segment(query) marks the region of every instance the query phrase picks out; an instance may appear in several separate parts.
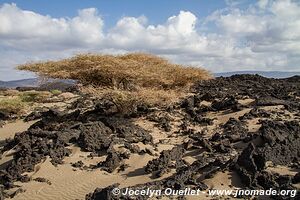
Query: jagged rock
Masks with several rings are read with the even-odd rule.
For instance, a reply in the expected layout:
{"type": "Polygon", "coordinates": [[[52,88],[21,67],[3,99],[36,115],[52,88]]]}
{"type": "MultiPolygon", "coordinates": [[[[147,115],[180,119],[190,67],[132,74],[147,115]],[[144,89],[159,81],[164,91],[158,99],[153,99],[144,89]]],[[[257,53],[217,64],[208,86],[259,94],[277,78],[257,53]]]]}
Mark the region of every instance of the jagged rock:
{"type": "Polygon", "coordinates": [[[38,178],[33,179],[34,181],[47,183],[48,185],[52,185],[51,181],[48,180],[48,179],[40,177],[36,177],[38,178]]]}
{"type": "Polygon", "coordinates": [[[272,115],[270,113],[262,109],[258,109],[257,107],[252,109],[249,112],[244,114],[243,116],[239,117],[239,120],[247,120],[255,118],[268,118],[272,115]]]}
{"type": "Polygon", "coordinates": [[[152,114],[148,116],[147,115],[147,119],[151,121],[156,122],[158,127],[163,130],[167,132],[170,132],[172,127],[171,126],[170,124],[171,118],[166,115],[161,115],[163,116],[158,115],[155,113],[152,114]]]}
{"type": "Polygon", "coordinates": [[[195,116],[193,121],[194,121],[200,125],[204,126],[213,125],[213,119],[200,116],[201,115],[196,115],[198,116],[195,116]]]}
{"type": "MultiPolygon", "coordinates": [[[[182,160],[183,153],[185,152],[183,148],[181,147],[175,147],[170,150],[165,150],[161,152],[159,158],[149,161],[146,166],[145,169],[146,172],[149,173],[156,171],[160,171],[165,170],[171,166],[172,162],[175,162],[175,165],[182,165],[183,161],[182,160]]],[[[160,173],[161,176],[164,173],[160,173]]]]}
{"type": "Polygon", "coordinates": [[[99,122],[92,122],[80,125],[79,129],[81,132],[78,141],[79,145],[86,150],[95,152],[96,151],[100,151],[109,147],[111,143],[113,138],[113,134],[112,130],[108,127],[104,125],[104,123],[97,121],[99,122]]]}
{"type": "Polygon", "coordinates": [[[146,144],[147,143],[152,143],[153,138],[152,137],[147,131],[137,125],[134,124],[129,121],[124,119],[125,118],[117,118],[111,117],[113,118],[104,118],[103,121],[105,124],[107,126],[116,133],[116,134],[119,138],[123,138],[126,142],[133,143],[142,142],[146,144]]]}
{"type": "Polygon", "coordinates": [[[295,184],[300,183],[300,172],[299,172],[293,177],[292,181],[294,185],[295,184]]]}
{"type": "Polygon", "coordinates": [[[99,167],[104,170],[110,173],[111,173],[115,170],[122,164],[122,160],[124,159],[128,159],[129,157],[129,155],[125,153],[126,154],[123,154],[115,152],[108,152],[108,154],[106,160],[102,162],[98,163],[97,167],[99,167]]]}
{"type": "Polygon", "coordinates": [[[255,150],[255,146],[251,143],[250,143],[247,148],[245,148],[238,158],[235,167],[237,171],[240,175],[242,180],[245,185],[250,186],[255,182],[255,177],[257,172],[263,170],[265,167],[265,163],[266,161],[261,158],[256,154],[255,150]]]}
{"type": "Polygon", "coordinates": [[[71,164],[72,166],[73,167],[77,168],[81,168],[85,165],[84,164],[81,160],[76,162],[71,164]]]}
{"type": "Polygon", "coordinates": [[[87,194],[85,199],[88,200],[116,200],[120,199],[118,195],[114,195],[112,192],[112,191],[114,188],[118,188],[119,184],[114,184],[105,188],[97,188],[93,193],[87,194]]]}
{"type": "Polygon", "coordinates": [[[0,121],[3,120],[7,120],[9,118],[8,114],[1,111],[0,112],[0,121]]]}
{"type": "Polygon", "coordinates": [[[294,162],[298,162],[300,153],[300,139],[299,135],[300,131],[300,127],[299,122],[295,121],[287,121],[283,123],[279,122],[271,121],[267,120],[262,122],[262,126],[259,130],[259,133],[266,144],[258,150],[259,154],[267,160],[273,162],[274,164],[289,165],[294,162]]]}
{"type": "Polygon", "coordinates": [[[219,101],[215,100],[212,102],[211,107],[216,110],[219,111],[228,109],[232,109],[232,110],[236,111],[240,110],[240,106],[237,100],[232,96],[228,97],[227,97],[220,100],[219,101]]]}
{"type": "Polygon", "coordinates": [[[231,118],[221,127],[224,129],[222,137],[227,138],[231,141],[233,142],[241,140],[245,140],[248,136],[248,130],[245,125],[245,124],[240,121],[235,119],[236,118],[231,118]]]}

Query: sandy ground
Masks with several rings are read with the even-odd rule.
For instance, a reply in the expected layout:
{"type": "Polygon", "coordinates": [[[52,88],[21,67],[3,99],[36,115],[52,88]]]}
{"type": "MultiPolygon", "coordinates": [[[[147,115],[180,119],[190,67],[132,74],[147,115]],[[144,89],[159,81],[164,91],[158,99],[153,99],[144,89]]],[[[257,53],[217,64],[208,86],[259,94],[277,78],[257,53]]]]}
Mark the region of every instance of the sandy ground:
{"type": "MultiPolygon", "coordinates": [[[[120,183],[120,187],[132,186],[133,185],[153,181],[150,175],[144,173],[144,167],[148,161],[154,158],[154,157],[147,155],[140,155],[136,154],[131,156],[130,159],[124,162],[130,166],[123,173],[117,173],[117,172],[110,174],[104,171],[96,170],[83,170],[77,169],[71,166],[71,163],[74,163],[80,160],[84,162],[85,165],[96,164],[100,161],[105,160],[105,156],[97,158],[88,158],[89,152],[82,152],[79,147],[72,146],[72,155],[64,159],[65,164],[55,167],[50,163],[50,159],[48,158],[43,162],[36,166],[34,172],[27,174],[33,179],[39,177],[45,178],[49,180],[51,184],[32,181],[25,183],[17,182],[16,184],[23,187],[22,188],[27,191],[14,197],[13,199],[25,200],[23,199],[38,200],[42,199],[51,200],[64,199],[68,200],[79,199],[84,199],[86,194],[93,191],[97,187],[105,187],[115,183],[120,183]]],[[[20,120],[15,122],[6,124],[3,128],[0,128],[0,140],[12,137],[18,132],[26,131],[34,122],[27,123],[20,120]]],[[[0,161],[0,165],[2,169],[12,158],[13,151],[3,153],[3,157],[0,161]]],[[[171,149],[174,145],[161,145],[157,148],[160,151],[167,149],[171,149]]],[[[161,135],[154,131],[154,136],[157,142],[160,139],[161,135]]],[[[151,148],[153,147],[140,144],[141,148],[151,148]]]]}
{"type": "Polygon", "coordinates": [[[140,172],[143,167],[152,158],[148,156],[133,155],[126,163],[131,166],[121,174],[114,173],[110,174],[106,172],[98,170],[87,171],[73,168],[70,163],[82,160],[86,164],[91,164],[101,160],[101,158],[93,160],[86,158],[86,153],[80,151],[78,147],[72,147],[73,155],[65,159],[65,164],[55,167],[50,163],[48,159],[37,167],[36,171],[30,174],[29,175],[33,178],[42,177],[47,179],[53,184],[41,183],[33,181],[26,183],[19,183],[27,191],[24,193],[16,196],[14,199],[30,199],[34,200],[45,199],[49,200],[53,199],[84,199],[85,195],[93,190],[97,187],[104,187],[116,183],[121,183],[121,186],[127,186],[151,181],[151,179],[148,175],[144,175],[140,172]]]}
{"type": "MultiPolygon", "coordinates": [[[[71,164],[81,160],[86,165],[95,164],[100,161],[105,160],[105,156],[96,158],[88,158],[89,152],[82,152],[79,147],[71,146],[72,152],[72,156],[64,158],[64,164],[56,167],[51,164],[49,158],[45,159],[43,162],[36,166],[34,172],[26,173],[33,179],[40,177],[45,178],[50,181],[51,185],[45,182],[31,181],[27,183],[16,182],[17,185],[21,186],[26,191],[17,195],[12,199],[19,200],[38,200],[42,199],[49,200],[67,200],[84,199],[86,194],[93,191],[96,187],[105,187],[115,183],[120,183],[120,187],[125,187],[160,179],[152,179],[150,174],[145,174],[144,167],[148,161],[153,159],[156,156],[132,154],[130,158],[124,162],[130,166],[123,172],[119,173],[115,172],[111,174],[98,169],[94,170],[82,170],[71,166],[71,164]]],[[[218,174],[212,179],[205,180],[207,184],[212,188],[224,189],[222,188],[230,188],[229,185],[235,185],[231,182],[238,178],[228,172],[218,174]]],[[[13,137],[15,133],[25,131],[34,122],[26,123],[18,120],[18,121],[6,124],[3,128],[0,129],[1,135],[1,140],[6,138],[13,137]]],[[[152,134],[155,142],[166,138],[166,134],[162,132],[150,122],[144,123],[141,121],[136,123],[138,123],[146,129],[152,129],[152,134]]],[[[178,139],[166,142],[166,144],[160,144],[158,147],[157,153],[163,150],[170,149],[182,140],[179,137],[178,139]]],[[[12,159],[13,151],[9,152],[6,152],[1,160],[0,165],[5,166],[4,164],[12,159]]],[[[206,194],[202,194],[195,199],[197,199],[210,199],[206,194]]],[[[195,160],[192,156],[187,156],[184,160],[192,162],[195,160]]],[[[138,145],[142,148],[153,148],[151,146],[140,144],[138,145]]],[[[160,178],[161,179],[171,175],[172,175],[172,171],[160,178]]],[[[193,196],[189,196],[188,199],[194,199],[196,198],[193,196]]]]}
{"type": "MultiPolygon", "coordinates": [[[[1,129],[0,127],[0,141],[10,138],[14,137],[15,134],[19,132],[22,132],[28,129],[32,124],[36,122],[36,121],[27,122],[23,122],[23,120],[17,120],[17,121],[5,124],[1,129]]],[[[0,170],[2,169],[12,160],[13,150],[9,150],[11,151],[4,152],[3,156],[2,154],[2,159],[0,159],[0,170]]]]}
{"type": "Polygon", "coordinates": [[[22,120],[18,120],[12,123],[8,123],[6,124],[1,128],[0,129],[0,140],[3,140],[9,138],[14,137],[15,134],[19,132],[22,132],[28,129],[31,125],[35,123],[36,121],[25,122],[22,120]]]}
{"type": "MultiPolygon", "coordinates": [[[[48,158],[35,167],[35,171],[27,174],[33,179],[40,177],[48,179],[52,184],[31,181],[26,183],[17,182],[16,184],[21,186],[27,191],[17,195],[12,199],[19,200],[67,200],[84,199],[86,194],[93,191],[98,187],[105,187],[115,183],[120,183],[120,187],[132,186],[141,183],[153,181],[159,179],[152,179],[151,175],[145,174],[144,167],[148,162],[157,156],[132,154],[130,158],[124,162],[130,166],[120,173],[115,172],[111,174],[98,169],[94,170],[82,170],[71,166],[71,164],[81,160],[86,165],[95,164],[105,159],[105,156],[96,158],[88,158],[89,152],[82,152],[79,147],[71,146],[72,152],[72,156],[64,158],[64,164],[54,167],[50,162],[48,158]]],[[[146,129],[150,130],[155,142],[166,140],[159,145],[156,152],[157,154],[164,149],[170,149],[175,145],[182,142],[185,139],[181,137],[170,137],[173,133],[166,133],[161,131],[151,122],[144,119],[140,119],[135,123],[146,129]]],[[[241,182],[235,172],[226,171],[224,172],[218,172],[213,178],[204,180],[204,183],[208,185],[210,189],[233,189],[236,187],[242,187],[241,182]]],[[[13,136],[15,133],[25,131],[33,122],[26,123],[20,120],[15,122],[6,124],[3,128],[0,128],[0,141],[13,136]]],[[[251,109],[245,109],[241,111],[233,113],[209,113],[209,117],[215,117],[213,126],[204,127],[212,132],[218,125],[226,122],[231,117],[237,118],[251,109]]],[[[2,168],[12,158],[13,151],[6,152],[0,162],[2,168]]],[[[296,174],[290,170],[283,167],[270,167],[269,170],[284,174],[291,173],[296,174]]],[[[259,127],[257,119],[254,119],[248,122],[250,131],[256,131],[259,127]]],[[[213,199],[204,193],[196,197],[189,196],[188,199],[213,199]]],[[[188,162],[192,163],[195,159],[192,154],[183,158],[188,162]]],[[[153,148],[145,145],[140,144],[140,148],[153,148]]],[[[241,103],[251,103],[251,100],[246,100],[241,103]]],[[[162,178],[172,175],[171,171],[162,178]]],[[[265,109],[278,109],[278,107],[273,107],[265,109]]]]}

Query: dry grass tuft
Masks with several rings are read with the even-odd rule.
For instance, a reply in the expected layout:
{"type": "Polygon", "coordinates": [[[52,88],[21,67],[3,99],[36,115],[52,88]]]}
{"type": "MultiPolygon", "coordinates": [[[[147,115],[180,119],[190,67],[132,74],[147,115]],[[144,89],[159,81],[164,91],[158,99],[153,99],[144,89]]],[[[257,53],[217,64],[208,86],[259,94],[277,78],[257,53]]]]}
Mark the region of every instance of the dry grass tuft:
{"type": "Polygon", "coordinates": [[[146,104],[147,106],[154,107],[166,107],[178,101],[178,99],[185,97],[188,94],[179,90],[163,90],[149,89],[151,88],[137,90],[133,91],[129,91],[116,89],[108,89],[110,88],[101,89],[91,86],[83,87],[81,89],[82,93],[91,94],[100,99],[107,99],[113,102],[117,106],[120,113],[129,113],[133,111],[136,107],[138,105],[146,104]]]}

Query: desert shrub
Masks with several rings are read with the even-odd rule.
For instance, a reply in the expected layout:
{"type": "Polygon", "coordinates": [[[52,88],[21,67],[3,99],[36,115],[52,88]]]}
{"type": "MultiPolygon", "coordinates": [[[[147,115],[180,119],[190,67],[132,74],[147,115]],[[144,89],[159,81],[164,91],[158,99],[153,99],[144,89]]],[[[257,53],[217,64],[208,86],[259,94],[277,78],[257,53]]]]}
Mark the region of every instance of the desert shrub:
{"type": "Polygon", "coordinates": [[[28,70],[36,73],[41,76],[51,78],[71,79],[76,80],[82,85],[81,90],[85,93],[91,94],[100,98],[107,98],[113,101],[121,112],[126,112],[135,108],[137,104],[145,104],[153,106],[164,106],[177,100],[188,93],[191,85],[200,80],[208,79],[212,78],[209,72],[201,68],[180,65],[171,63],[165,59],[153,55],[140,53],[134,53],[123,55],[98,55],[90,54],[78,55],[74,57],[57,61],[52,61],[22,64],[18,68],[22,70],[28,70]]]}
{"type": "Polygon", "coordinates": [[[20,114],[22,113],[24,108],[25,108],[25,103],[20,100],[22,99],[18,98],[7,98],[3,99],[0,99],[0,111],[7,114],[20,114]]]}
{"type": "Polygon", "coordinates": [[[211,77],[207,71],[201,68],[192,67],[174,64],[162,58],[148,54],[134,53],[135,54],[117,55],[119,56],[107,55],[95,55],[91,54],[79,55],[71,58],[58,61],[54,61],[31,63],[20,65],[18,68],[22,70],[27,70],[35,72],[43,76],[54,78],[72,79],[77,80],[82,83],[97,86],[131,90],[134,88],[147,87],[161,89],[171,89],[180,88],[191,85],[197,80],[208,79],[211,77]]]}
{"type": "Polygon", "coordinates": [[[15,96],[19,94],[19,91],[18,90],[10,89],[5,89],[7,90],[0,91],[0,95],[7,96],[15,96]]]}
{"type": "Polygon", "coordinates": [[[134,109],[135,111],[137,105],[140,103],[138,99],[134,96],[128,92],[117,90],[112,90],[104,92],[101,98],[107,99],[111,101],[115,104],[117,108],[119,113],[128,114],[134,112],[134,109]]]}
{"type": "Polygon", "coordinates": [[[19,96],[21,100],[21,101],[26,102],[44,102],[47,98],[51,96],[49,92],[33,91],[26,91],[21,93],[20,92],[19,96]]]}
{"type": "Polygon", "coordinates": [[[56,96],[62,93],[62,91],[60,90],[55,89],[50,91],[53,95],[55,95],[56,96]]]}
{"type": "Polygon", "coordinates": [[[100,99],[107,99],[113,102],[117,107],[119,112],[125,114],[131,113],[135,111],[138,105],[145,105],[151,107],[157,106],[160,107],[167,107],[173,103],[178,101],[178,99],[183,97],[188,94],[182,91],[168,90],[169,91],[163,90],[152,89],[146,88],[148,89],[142,89],[134,91],[130,91],[115,89],[104,89],[91,86],[81,88],[81,91],[86,94],[91,94],[96,97],[100,99]]]}

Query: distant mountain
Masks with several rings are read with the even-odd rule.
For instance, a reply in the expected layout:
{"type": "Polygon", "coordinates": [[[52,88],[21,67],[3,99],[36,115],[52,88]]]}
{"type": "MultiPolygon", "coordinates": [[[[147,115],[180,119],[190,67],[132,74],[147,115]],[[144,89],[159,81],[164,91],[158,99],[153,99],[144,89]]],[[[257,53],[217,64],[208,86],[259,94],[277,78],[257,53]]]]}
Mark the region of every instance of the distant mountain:
{"type": "Polygon", "coordinates": [[[300,72],[292,72],[274,71],[235,71],[233,72],[215,73],[214,74],[215,77],[221,77],[219,76],[228,77],[237,74],[258,74],[265,77],[272,78],[285,78],[297,75],[300,75],[300,72]]]}
{"type": "Polygon", "coordinates": [[[56,82],[60,82],[70,84],[72,84],[76,82],[72,80],[66,80],[54,79],[50,79],[46,81],[41,83],[38,78],[32,78],[30,79],[25,79],[10,81],[0,81],[0,88],[8,88],[25,87],[36,87],[41,85],[42,84],[56,82]]]}
{"type": "MultiPolygon", "coordinates": [[[[214,73],[215,78],[216,77],[221,77],[219,76],[228,77],[237,74],[258,74],[265,77],[272,78],[285,78],[297,75],[300,75],[300,72],[293,72],[273,71],[232,71],[234,72],[214,73]]],[[[36,78],[32,78],[28,79],[24,79],[11,81],[1,81],[0,79],[0,88],[7,88],[26,87],[36,87],[40,85],[42,83],[36,78]]],[[[60,82],[69,84],[73,84],[76,82],[72,80],[70,80],[50,79],[45,82],[47,83],[56,82],[60,82]]]]}
{"type": "Polygon", "coordinates": [[[23,87],[33,87],[38,86],[38,79],[36,78],[32,78],[30,79],[26,79],[10,81],[0,81],[0,87],[4,88],[8,88],[23,87]]]}

